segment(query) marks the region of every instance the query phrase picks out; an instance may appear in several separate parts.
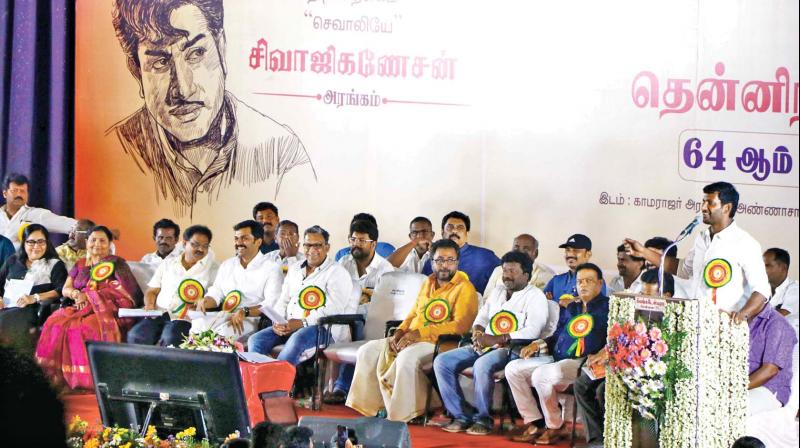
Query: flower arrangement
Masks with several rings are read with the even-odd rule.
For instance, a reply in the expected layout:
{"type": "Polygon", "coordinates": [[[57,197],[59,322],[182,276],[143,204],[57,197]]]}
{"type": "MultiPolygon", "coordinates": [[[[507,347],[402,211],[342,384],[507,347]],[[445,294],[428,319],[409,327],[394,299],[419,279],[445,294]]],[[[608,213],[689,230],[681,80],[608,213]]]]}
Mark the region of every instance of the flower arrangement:
{"type": "Polygon", "coordinates": [[[209,329],[200,333],[194,334],[190,333],[180,345],[179,348],[193,350],[230,353],[234,353],[236,351],[234,338],[222,336],[213,330],[209,329]]]}
{"type": "Polygon", "coordinates": [[[662,419],[666,405],[675,396],[674,385],[676,381],[692,375],[681,359],[670,352],[670,346],[679,346],[685,336],[684,332],[669,331],[669,322],[654,323],[649,327],[643,322],[629,320],[622,323],[614,322],[610,328],[608,335],[609,365],[611,374],[618,375],[628,391],[628,398],[632,407],[644,418],[649,420],[662,419]]]}
{"type": "MultiPolygon", "coordinates": [[[[96,430],[89,427],[88,423],[75,414],[67,429],[67,447],[72,448],[108,448],[112,447],[127,448],[209,448],[213,447],[207,439],[196,440],[196,428],[190,427],[164,439],[159,438],[155,426],[149,426],[144,437],[129,429],[114,427],[102,427],[96,430]]],[[[227,436],[224,443],[232,439],[240,437],[239,431],[237,431],[227,436]]]]}

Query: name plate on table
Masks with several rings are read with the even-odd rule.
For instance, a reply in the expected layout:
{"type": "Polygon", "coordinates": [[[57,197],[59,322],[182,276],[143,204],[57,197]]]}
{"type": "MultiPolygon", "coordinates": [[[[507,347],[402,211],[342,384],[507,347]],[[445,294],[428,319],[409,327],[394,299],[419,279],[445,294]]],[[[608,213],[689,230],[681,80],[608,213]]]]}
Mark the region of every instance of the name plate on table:
{"type": "Polygon", "coordinates": [[[663,313],[665,309],[667,303],[666,299],[649,297],[643,296],[635,296],[635,311],[647,311],[658,312],[663,313]]]}

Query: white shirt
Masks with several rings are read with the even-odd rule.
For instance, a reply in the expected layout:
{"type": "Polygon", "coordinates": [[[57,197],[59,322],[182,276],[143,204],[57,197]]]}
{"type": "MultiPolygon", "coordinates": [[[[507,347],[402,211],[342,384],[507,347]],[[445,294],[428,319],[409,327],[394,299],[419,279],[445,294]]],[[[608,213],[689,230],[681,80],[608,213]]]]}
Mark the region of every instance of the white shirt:
{"type": "Polygon", "coordinates": [[[430,258],[430,252],[426,252],[420,257],[414,248],[409,254],[404,261],[398,268],[399,271],[421,273],[425,264],[430,258]]]}
{"type": "Polygon", "coordinates": [[[160,288],[156,301],[157,308],[170,312],[182,303],[178,295],[178,289],[182,281],[186,279],[192,279],[200,282],[205,290],[208,291],[214,274],[218,268],[212,254],[207,254],[205,257],[195,263],[192,267],[187,270],[183,267],[182,257],[175,257],[166,259],[158,267],[147,285],[150,288],[160,288]]]}
{"type": "Polygon", "coordinates": [[[548,310],[547,299],[542,290],[534,286],[530,285],[519,291],[512,293],[511,297],[506,301],[507,288],[501,283],[491,291],[477,315],[473,325],[479,325],[484,327],[487,334],[496,335],[490,325],[491,318],[501,311],[508,311],[514,314],[518,322],[517,329],[509,334],[512,339],[538,339],[545,328],[548,317],[548,310]]]}
{"type": "Polygon", "coordinates": [[[75,219],[58,215],[46,209],[33,207],[26,205],[22,206],[10,219],[7,215],[5,205],[0,210],[0,233],[9,239],[13,244],[15,248],[19,248],[20,244],[18,233],[20,226],[24,223],[36,223],[42,225],[53,233],[69,233],[77,221],[75,219]]]}
{"type": "MultiPolygon", "coordinates": [[[[335,261],[331,253],[325,261],[306,277],[306,269],[307,261],[296,263],[290,266],[283,285],[278,306],[275,310],[289,319],[305,319],[309,325],[315,325],[320,317],[342,314],[354,314],[359,302],[352,295],[353,281],[347,271],[335,261]],[[325,294],[325,303],[322,307],[312,310],[306,315],[306,310],[300,306],[300,295],[303,290],[311,286],[319,288],[325,294]]],[[[342,342],[346,340],[342,331],[346,331],[346,327],[334,326],[331,332],[335,341],[342,342]]]]}
{"type": "Polygon", "coordinates": [[[158,268],[163,262],[169,260],[180,259],[182,255],[184,249],[183,245],[179,243],[173,249],[167,256],[162,259],[157,252],[148,253],[143,256],[141,260],[141,263],[147,264],[154,267],[154,268],[158,268]]]}
{"type": "Polygon", "coordinates": [[[792,280],[787,277],[782,284],[777,287],[774,294],[771,299],[770,306],[777,307],[791,312],[785,317],[793,327],[797,334],[798,330],[798,317],[800,319],[798,301],[800,294],[800,286],[796,280],[792,280]]]}
{"type": "Polygon", "coordinates": [[[351,253],[343,257],[337,262],[345,268],[353,280],[357,280],[362,288],[374,289],[383,273],[395,271],[395,268],[387,260],[376,252],[372,260],[366,269],[364,275],[359,276],[356,262],[351,253]]]}
{"type": "Polygon", "coordinates": [[[694,245],[678,273],[681,278],[692,278],[691,298],[712,300],[713,290],[704,282],[704,270],[709,262],[720,257],[731,264],[731,280],[724,286],[716,289],[716,303],[718,308],[729,312],[740,311],[753,292],[758,292],[768,298],[772,295],[764,264],[760,244],[734,221],[711,239],[709,227],[696,237],[694,245]]]}
{"type": "MultiPolygon", "coordinates": [[[[536,288],[543,289],[555,274],[553,270],[546,266],[534,262],[529,284],[535,286],[536,288]]],[[[484,293],[485,296],[492,292],[497,285],[502,285],[502,264],[494,269],[487,283],[484,293]]]]}
{"type": "Polygon", "coordinates": [[[290,257],[280,257],[280,249],[276,249],[278,250],[271,251],[265,254],[268,260],[272,261],[279,265],[284,275],[288,272],[288,267],[295,263],[299,261],[304,261],[305,257],[302,253],[298,251],[297,255],[290,257]]]}
{"type": "Polygon", "coordinates": [[[249,263],[246,268],[242,266],[239,258],[235,256],[224,261],[220,266],[213,285],[206,294],[219,305],[226,295],[235,290],[240,291],[243,295],[239,308],[268,305],[274,307],[279,299],[283,282],[283,276],[279,266],[266,258],[260,251],[249,263]]]}
{"type": "Polygon", "coordinates": [[[607,295],[609,296],[617,292],[621,292],[626,290],[635,293],[641,292],[642,288],[641,273],[631,284],[629,288],[625,288],[624,283],[624,278],[621,276],[615,276],[607,285],[607,295]]]}

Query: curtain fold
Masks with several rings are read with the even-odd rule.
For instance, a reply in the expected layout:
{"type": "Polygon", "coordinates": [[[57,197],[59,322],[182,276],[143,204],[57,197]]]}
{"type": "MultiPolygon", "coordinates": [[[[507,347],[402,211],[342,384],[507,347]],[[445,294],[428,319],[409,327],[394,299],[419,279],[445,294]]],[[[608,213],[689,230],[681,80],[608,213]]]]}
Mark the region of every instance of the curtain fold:
{"type": "Polygon", "coordinates": [[[11,171],[27,175],[31,181],[29,204],[50,209],[57,213],[71,216],[73,212],[73,175],[74,141],[73,137],[74,35],[74,0],[0,0],[0,115],[0,175],[4,176],[11,171]]]}

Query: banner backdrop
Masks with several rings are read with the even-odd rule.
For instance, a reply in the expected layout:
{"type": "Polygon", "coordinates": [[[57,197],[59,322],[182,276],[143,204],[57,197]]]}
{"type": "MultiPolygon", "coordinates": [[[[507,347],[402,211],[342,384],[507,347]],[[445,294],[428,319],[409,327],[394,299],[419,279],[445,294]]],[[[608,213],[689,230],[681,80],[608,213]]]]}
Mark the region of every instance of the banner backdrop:
{"type": "MultiPolygon", "coordinates": [[[[76,214],[120,229],[119,252],[132,260],[153,249],[151,224],[166,216],[182,224],[203,223],[214,229],[214,251],[221,256],[233,254],[232,224],[251,217],[251,208],[257,201],[275,201],[282,219],[293,219],[303,228],[318,223],[331,232],[333,248],[344,247],[351,215],[365,210],[377,216],[382,239],[399,246],[407,242],[408,222],[417,215],[430,217],[439,236],[439,219],[450,210],[462,210],[472,217],[471,242],[504,254],[516,234],[530,232],[541,240],[540,261],[564,264],[558,245],[574,232],[593,238],[595,262],[614,270],[617,245],[627,236],[643,240],[656,235],[673,238],[699,211],[703,185],[720,179],[735,183],[742,196],[736,220],[766,247],[784,247],[798,260],[798,1],[758,2],[718,0],[654,2],[507,2],[376,0],[216,1],[180,2],[141,0],[79,1],[77,5],[76,72],[76,214]],[[188,3],[172,11],[156,5],[188,3]]],[[[692,238],[681,244],[681,255],[689,249],[692,238]]]]}

